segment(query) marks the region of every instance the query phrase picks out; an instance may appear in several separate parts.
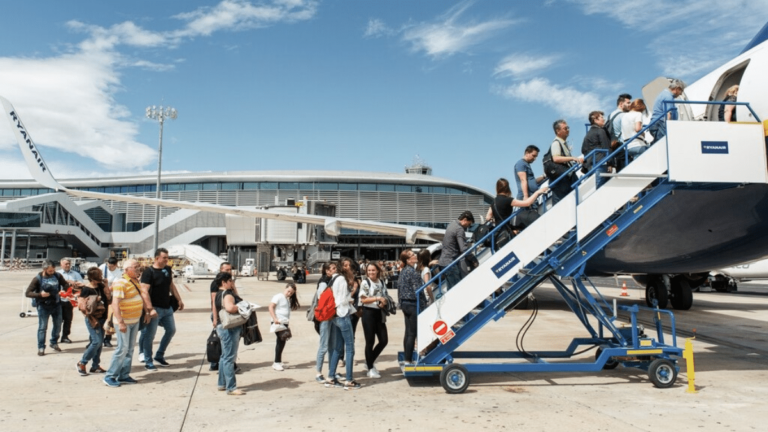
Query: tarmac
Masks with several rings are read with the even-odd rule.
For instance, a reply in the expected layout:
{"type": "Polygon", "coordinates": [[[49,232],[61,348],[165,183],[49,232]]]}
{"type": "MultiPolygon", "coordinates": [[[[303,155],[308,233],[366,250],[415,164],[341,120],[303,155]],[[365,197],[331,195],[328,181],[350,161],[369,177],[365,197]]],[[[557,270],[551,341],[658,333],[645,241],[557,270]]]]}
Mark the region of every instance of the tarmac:
{"type": "MultiPolygon", "coordinates": [[[[210,372],[204,357],[206,339],[211,331],[208,280],[186,283],[177,279],[186,308],[175,315],[177,332],[167,352],[170,367],[149,373],[135,357],[131,374],[140,384],[108,389],[102,382],[103,375],[78,376],[75,367],[89,339],[83,318],[76,310],[70,344],[61,344],[61,354],[47,348],[45,357],[38,357],[36,346],[37,317],[19,317],[24,301],[21,294],[32,278],[34,271],[0,272],[0,378],[0,431],[230,431],[253,430],[373,431],[562,430],[576,431],[625,430],[634,431],[677,430],[738,431],[765,430],[768,416],[764,403],[768,398],[768,285],[741,284],[737,293],[696,292],[691,311],[674,311],[678,328],[678,346],[695,333],[695,393],[688,393],[688,372],[683,359],[676,384],[668,389],[655,388],[644,371],[622,367],[598,373],[506,373],[472,374],[469,390],[459,395],[446,394],[436,377],[405,380],[396,361],[397,351],[402,350],[403,319],[400,313],[388,319],[389,343],[377,363],[382,379],[368,379],[362,369],[364,344],[362,330],[356,338],[355,377],[364,387],[355,391],[327,388],[314,382],[317,336],[304,314],[315,288],[316,275],[298,287],[302,308],[292,315],[292,337],[283,355],[286,371],[273,371],[274,336],[268,332],[269,317],[266,307],[273,295],[282,291],[284,282],[239,278],[236,284],[245,299],[263,306],[258,313],[264,342],[246,347],[241,344],[237,361],[243,370],[237,377],[238,388],[248,393],[238,398],[217,390],[217,372],[210,372]]],[[[525,350],[564,350],[572,338],[589,336],[552,287],[545,285],[535,290],[539,308],[537,318],[524,341],[525,350]]],[[[516,310],[499,321],[490,323],[461,348],[469,350],[515,350],[515,338],[532,311],[516,310]]],[[[610,301],[615,298],[622,304],[645,304],[643,291],[628,279],[629,297],[622,297],[614,279],[599,280],[600,292],[610,301]]],[[[103,349],[102,366],[107,368],[114,349],[103,349]]],[[[593,358],[593,350],[579,357],[583,361],[593,358]]]]}

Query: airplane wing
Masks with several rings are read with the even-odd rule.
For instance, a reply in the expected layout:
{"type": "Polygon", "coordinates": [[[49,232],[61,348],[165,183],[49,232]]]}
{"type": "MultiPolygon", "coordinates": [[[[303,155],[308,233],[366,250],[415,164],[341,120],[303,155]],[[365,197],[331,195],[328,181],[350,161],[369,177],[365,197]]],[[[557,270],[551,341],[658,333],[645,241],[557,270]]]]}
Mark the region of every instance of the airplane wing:
{"type": "Polygon", "coordinates": [[[69,189],[60,184],[53,176],[16,111],[8,100],[0,96],[0,101],[11,125],[19,146],[32,176],[42,186],[74,196],[95,199],[187,209],[259,218],[272,219],[317,225],[322,225],[329,234],[336,236],[340,234],[342,228],[371,231],[391,235],[404,237],[407,243],[414,243],[416,239],[435,241],[441,241],[445,230],[371,221],[322,216],[280,213],[268,210],[242,207],[234,207],[198,202],[191,202],[95,192],[69,189]]]}

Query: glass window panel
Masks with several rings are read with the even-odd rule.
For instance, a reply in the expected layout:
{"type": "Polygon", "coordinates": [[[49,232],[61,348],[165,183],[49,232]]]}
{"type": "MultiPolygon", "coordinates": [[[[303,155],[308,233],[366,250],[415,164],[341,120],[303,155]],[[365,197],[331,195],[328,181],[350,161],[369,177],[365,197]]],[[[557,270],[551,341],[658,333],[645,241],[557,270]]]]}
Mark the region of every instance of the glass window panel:
{"type": "Polygon", "coordinates": [[[24,188],[26,189],[21,189],[21,196],[30,196],[31,194],[31,189],[28,189],[24,188]]]}
{"type": "Polygon", "coordinates": [[[445,194],[446,192],[445,187],[431,187],[431,189],[432,193],[441,194],[445,194]]]}
{"type": "Polygon", "coordinates": [[[358,189],[357,184],[353,183],[339,183],[338,185],[338,189],[340,190],[344,190],[353,191],[358,189]]]}
{"type": "Polygon", "coordinates": [[[458,195],[464,194],[463,193],[460,189],[454,188],[447,188],[449,194],[458,195]]]}
{"type": "Polygon", "coordinates": [[[164,188],[168,188],[164,190],[171,191],[179,191],[183,190],[184,185],[182,184],[170,184],[166,185],[163,185],[164,188]]]}
{"type": "Polygon", "coordinates": [[[395,188],[396,191],[401,192],[411,192],[413,191],[413,187],[408,185],[396,185],[395,188]]]}
{"type": "Polygon", "coordinates": [[[157,190],[157,185],[155,184],[151,184],[153,185],[145,185],[145,192],[156,192],[157,190]]]}
{"type": "Polygon", "coordinates": [[[275,182],[263,182],[260,184],[260,188],[263,190],[274,190],[278,189],[278,184],[275,182]]]}
{"type": "Polygon", "coordinates": [[[247,182],[243,183],[243,189],[246,190],[258,190],[259,188],[259,183],[257,182],[247,182]]]}
{"type": "Polygon", "coordinates": [[[299,187],[298,188],[302,190],[313,190],[313,183],[299,183],[299,187]]]}
{"type": "Polygon", "coordinates": [[[202,190],[211,191],[219,190],[218,189],[218,183],[203,183],[203,187],[202,190]]]}
{"type": "Polygon", "coordinates": [[[395,189],[395,185],[391,184],[381,184],[377,185],[377,190],[380,191],[394,191],[395,189]]]}
{"type": "Polygon", "coordinates": [[[298,183],[294,182],[280,182],[279,185],[279,189],[284,190],[295,190],[299,188],[298,183]]]}
{"type": "Polygon", "coordinates": [[[358,185],[359,190],[364,191],[376,191],[376,184],[362,183],[358,185]]]}
{"type": "Polygon", "coordinates": [[[184,185],[184,190],[190,191],[194,191],[201,190],[201,184],[197,183],[190,183],[184,185]]]}
{"type": "Polygon", "coordinates": [[[224,183],[221,183],[221,189],[224,190],[237,190],[241,188],[240,183],[234,182],[228,182],[224,183]]]}

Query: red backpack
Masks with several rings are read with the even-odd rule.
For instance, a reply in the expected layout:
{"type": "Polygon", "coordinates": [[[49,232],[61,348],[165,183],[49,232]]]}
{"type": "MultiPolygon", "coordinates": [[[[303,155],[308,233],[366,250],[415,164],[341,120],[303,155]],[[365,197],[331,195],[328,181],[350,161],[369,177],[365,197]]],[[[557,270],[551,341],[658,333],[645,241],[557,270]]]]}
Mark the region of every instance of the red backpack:
{"type": "Polygon", "coordinates": [[[320,295],[314,312],[316,320],[322,322],[330,320],[336,316],[336,307],[335,300],[332,289],[333,282],[340,276],[336,274],[331,280],[325,290],[320,295]]]}

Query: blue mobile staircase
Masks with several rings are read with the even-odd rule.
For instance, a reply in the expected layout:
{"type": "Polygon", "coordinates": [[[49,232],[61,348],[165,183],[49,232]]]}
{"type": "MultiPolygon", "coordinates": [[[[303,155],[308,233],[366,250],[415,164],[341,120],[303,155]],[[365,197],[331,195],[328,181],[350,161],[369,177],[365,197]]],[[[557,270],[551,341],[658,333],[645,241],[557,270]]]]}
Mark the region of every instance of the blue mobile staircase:
{"type": "MultiPolygon", "coordinates": [[[[571,192],[524,230],[500,247],[496,245],[497,234],[516,216],[517,212],[477,242],[417,291],[422,292],[431,286],[437,299],[428,306],[418,299],[418,345],[411,359],[401,352],[398,357],[405,377],[440,375],[440,383],[448,393],[462,393],[469,384],[469,372],[595,372],[620,366],[644,369],[655,386],[665,388],[674,385],[679,369],[677,362],[683,351],[677,344],[674,315],[665,309],[618,305],[619,310],[629,313],[630,323],[617,322],[616,312],[584,274],[587,261],[657,204],[671,195],[675,189],[696,186],[706,188],[733,187],[737,184],[767,182],[764,135],[761,123],[741,124],[683,121],[665,121],[666,113],[661,120],[667,134],[629,163],[617,174],[603,174],[601,167],[614,157],[627,157],[623,151],[630,142],[655,126],[655,121],[596,164],[573,184],[571,192]],[[520,344],[517,351],[458,351],[459,347],[492,320],[499,320],[544,281],[550,281],[588,332],[589,337],[575,338],[564,351],[525,351],[520,344]],[[743,164],[743,159],[755,159],[755,168],[729,174],[729,178],[707,178],[707,163],[715,167],[727,159],[709,158],[702,149],[714,137],[731,138],[731,162],[743,164]],[[446,290],[445,275],[449,267],[455,266],[471,254],[475,255],[481,263],[456,285],[446,290]],[[654,317],[655,337],[648,337],[637,321],[640,312],[649,313],[654,317]],[[596,347],[595,361],[563,361],[596,347]],[[662,317],[669,320],[671,340],[666,340],[662,330],[662,317]],[[459,359],[487,359],[481,363],[458,364],[459,359]],[[607,180],[598,186],[597,175],[607,180]],[[685,168],[696,164],[695,170],[685,168]],[[501,362],[513,359],[518,362],[501,362]]],[[[581,165],[575,165],[551,184],[565,181],[581,165]]],[[[594,159],[602,150],[596,150],[585,157],[594,159]]],[[[667,112],[677,109],[673,104],[665,108],[667,112]]],[[[758,118],[747,103],[743,104],[758,118]]]]}

